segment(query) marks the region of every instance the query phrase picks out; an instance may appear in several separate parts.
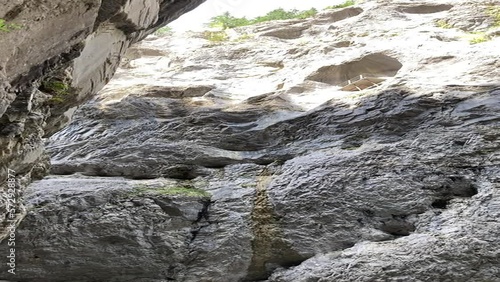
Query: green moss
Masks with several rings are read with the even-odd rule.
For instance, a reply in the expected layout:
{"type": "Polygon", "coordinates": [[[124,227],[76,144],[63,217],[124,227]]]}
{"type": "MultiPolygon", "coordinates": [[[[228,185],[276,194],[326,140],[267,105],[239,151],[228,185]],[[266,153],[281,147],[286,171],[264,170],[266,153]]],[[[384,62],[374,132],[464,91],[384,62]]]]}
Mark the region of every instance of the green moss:
{"type": "Polygon", "coordinates": [[[186,186],[172,186],[158,187],[138,186],[133,193],[134,194],[142,195],[147,194],[173,195],[180,195],[192,197],[210,197],[211,194],[203,190],[192,187],[186,186]]]}
{"type": "Polygon", "coordinates": [[[494,5],[490,6],[486,9],[486,14],[494,19],[494,25],[495,27],[499,27],[500,25],[500,6],[492,6],[494,5]]]}
{"type": "Polygon", "coordinates": [[[357,3],[353,0],[348,0],[344,2],[344,3],[336,5],[324,7],[326,8],[323,9],[327,10],[332,9],[336,9],[343,8],[355,5],[357,3]]]}
{"type": "Polygon", "coordinates": [[[43,80],[41,85],[40,90],[44,92],[52,95],[52,97],[49,101],[53,103],[62,103],[68,99],[71,95],[73,91],[69,84],[61,80],[54,78],[49,78],[45,80],[43,80]]]}
{"type": "Polygon", "coordinates": [[[68,93],[70,86],[62,81],[49,79],[51,80],[42,81],[42,90],[43,90],[50,93],[60,95],[64,95],[68,93]]]}
{"type": "Polygon", "coordinates": [[[229,38],[225,31],[205,31],[203,34],[204,39],[214,43],[218,43],[223,42],[228,40],[229,38]]]}
{"type": "Polygon", "coordinates": [[[439,20],[435,22],[436,26],[444,29],[451,29],[453,26],[449,24],[446,20],[440,19],[442,20],[439,20]]]}
{"type": "Polygon", "coordinates": [[[0,32],[10,32],[17,29],[20,29],[21,27],[20,25],[9,23],[7,23],[4,19],[0,18],[0,32]]]}
{"type": "Polygon", "coordinates": [[[253,19],[248,19],[245,17],[240,18],[232,16],[229,12],[223,14],[212,18],[208,24],[209,27],[219,28],[224,29],[228,29],[238,27],[251,25],[264,22],[277,20],[298,19],[305,19],[313,16],[317,14],[317,10],[314,8],[307,10],[300,11],[298,10],[290,10],[288,11],[281,8],[268,12],[266,15],[257,17],[253,19]]]}
{"type": "Polygon", "coordinates": [[[492,39],[483,32],[478,32],[472,34],[469,40],[470,44],[477,44],[489,41],[492,39]]]}

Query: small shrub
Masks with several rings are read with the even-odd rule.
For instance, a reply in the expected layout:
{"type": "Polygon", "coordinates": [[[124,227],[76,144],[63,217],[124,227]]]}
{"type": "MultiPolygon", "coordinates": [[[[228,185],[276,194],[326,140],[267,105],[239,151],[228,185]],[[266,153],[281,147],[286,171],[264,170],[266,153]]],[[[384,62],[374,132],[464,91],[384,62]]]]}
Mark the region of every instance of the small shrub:
{"type": "Polygon", "coordinates": [[[163,27],[154,32],[154,35],[161,37],[173,34],[173,31],[171,27],[166,26],[164,27],[163,27]]]}
{"type": "Polygon", "coordinates": [[[212,18],[209,23],[208,26],[215,28],[228,29],[237,27],[242,26],[250,25],[251,24],[249,20],[244,17],[243,18],[239,18],[232,16],[228,11],[223,14],[212,18]]]}
{"type": "Polygon", "coordinates": [[[348,0],[344,2],[344,3],[336,5],[330,6],[328,6],[324,8],[325,10],[332,9],[336,9],[343,8],[355,5],[357,3],[353,0],[348,0]]]}
{"type": "Polygon", "coordinates": [[[225,31],[205,31],[203,34],[203,38],[212,42],[217,43],[227,41],[229,38],[225,31]]]}
{"type": "Polygon", "coordinates": [[[20,25],[8,23],[3,19],[0,18],[0,31],[5,32],[10,32],[17,29],[20,29],[21,27],[20,25]]]}

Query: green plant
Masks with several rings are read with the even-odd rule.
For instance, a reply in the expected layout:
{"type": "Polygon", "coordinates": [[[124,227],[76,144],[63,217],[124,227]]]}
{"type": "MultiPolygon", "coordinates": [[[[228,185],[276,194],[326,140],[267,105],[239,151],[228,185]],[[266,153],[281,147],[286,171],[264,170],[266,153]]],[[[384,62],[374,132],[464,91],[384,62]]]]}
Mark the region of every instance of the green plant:
{"type": "Polygon", "coordinates": [[[446,20],[440,19],[442,20],[439,20],[435,22],[436,26],[444,29],[451,29],[453,26],[449,24],[446,20]]]}
{"type": "Polygon", "coordinates": [[[270,21],[276,20],[299,19],[303,19],[311,17],[317,14],[317,10],[314,8],[308,10],[302,11],[296,10],[296,9],[288,11],[285,10],[281,8],[268,12],[266,15],[258,17],[257,17],[251,21],[252,23],[253,24],[270,21]]]}
{"type": "Polygon", "coordinates": [[[227,41],[229,38],[225,31],[205,31],[203,34],[203,38],[210,41],[215,43],[227,41]]]}
{"type": "Polygon", "coordinates": [[[246,17],[240,18],[232,16],[228,11],[223,14],[212,18],[208,24],[209,27],[219,28],[224,29],[228,29],[238,27],[251,25],[263,22],[271,21],[276,20],[299,19],[303,19],[311,17],[317,14],[317,10],[313,8],[304,11],[294,10],[287,11],[281,8],[268,12],[266,15],[257,17],[253,19],[247,19],[246,17]]]}
{"type": "Polygon", "coordinates": [[[68,93],[69,87],[67,84],[61,81],[50,79],[52,80],[47,80],[42,82],[42,86],[45,91],[55,94],[60,95],[64,95],[68,93]]]}
{"type": "Polygon", "coordinates": [[[0,31],[5,32],[10,32],[17,29],[20,29],[21,27],[20,25],[9,23],[7,23],[4,19],[0,18],[0,31]]]}
{"type": "Polygon", "coordinates": [[[154,34],[155,35],[159,37],[165,36],[167,35],[171,35],[173,32],[172,28],[167,26],[165,26],[155,31],[154,34]]]}
{"type": "Polygon", "coordinates": [[[210,23],[209,21],[208,26],[215,28],[228,29],[236,27],[250,25],[250,20],[249,20],[244,17],[243,18],[239,18],[232,16],[229,12],[225,12],[224,14],[211,18],[210,23]]]}
{"type": "Polygon", "coordinates": [[[192,197],[210,197],[211,194],[203,190],[191,187],[176,186],[168,187],[169,186],[163,187],[156,187],[138,186],[133,193],[134,195],[137,194],[141,195],[146,194],[150,194],[173,195],[180,195],[192,197]]]}
{"type": "Polygon", "coordinates": [[[483,32],[476,32],[478,33],[473,33],[469,40],[470,44],[476,44],[486,42],[490,40],[491,40],[491,38],[483,32]]]}
{"type": "Polygon", "coordinates": [[[66,82],[59,80],[55,78],[50,78],[43,81],[42,82],[40,89],[42,91],[53,95],[50,101],[53,102],[57,103],[61,103],[65,101],[68,95],[72,93],[71,88],[66,82]]]}
{"type": "Polygon", "coordinates": [[[348,0],[344,2],[344,3],[336,5],[330,6],[328,6],[324,8],[325,10],[332,9],[336,9],[343,8],[355,5],[357,3],[353,0],[348,0]]]}

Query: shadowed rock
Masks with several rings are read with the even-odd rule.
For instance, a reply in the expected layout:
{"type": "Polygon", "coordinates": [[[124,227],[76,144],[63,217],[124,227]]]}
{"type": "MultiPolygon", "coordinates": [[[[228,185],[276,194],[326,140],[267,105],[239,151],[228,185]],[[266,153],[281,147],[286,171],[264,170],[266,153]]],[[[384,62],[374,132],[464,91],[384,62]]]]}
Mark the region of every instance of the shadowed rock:
{"type": "Polygon", "coordinates": [[[371,76],[380,77],[390,77],[395,76],[398,71],[402,66],[402,65],[397,59],[381,53],[375,53],[363,57],[359,59],[344,63],[339,65],[325,66],[320,68],[305,79],[331,84],[334,85],[338,85],[348,80],[364,74],[371,74],[371,76]]]}
{"type": "Polygon", "coordinates": [[[454,5],[440,4],[438,5],[416,5],[399,7],[398,10],[404,13],[417,14],[423,14],[436,13],[445,11],[449,10],[454,7],[452,6],[454,5]]]}

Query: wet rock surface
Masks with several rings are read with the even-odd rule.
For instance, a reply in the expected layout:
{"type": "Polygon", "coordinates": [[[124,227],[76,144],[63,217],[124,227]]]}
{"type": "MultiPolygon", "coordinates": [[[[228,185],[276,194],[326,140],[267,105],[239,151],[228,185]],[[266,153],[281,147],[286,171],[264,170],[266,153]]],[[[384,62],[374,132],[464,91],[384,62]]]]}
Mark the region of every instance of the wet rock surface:
{"type": "Polygon", "coordinates": [[[500,281],[499,202],[500,86],[497,82],[497,39],[474,45],[463,39],[439,40],[434,36],[453,38],[463,31],[437,27],[434,22],[447,16],[462,22],[456,15],[471,2],[379,5],[372,2],[343,10],[325,12],[312,19],[269,23],[230,31],[235,41],[212,43],[194,33],[165,38],[150,38],[132,49],[116,77],[95,99],[76,110],[72,124],[48,139],[53,175],[33,184],[26,195],[27,214],[18,229],[19,281],[434,281],[500,281]],[[344,81],[367,71],[385,78],[375,87],[358,91],[341,91],[344,81]],[[361,29],[370,21],[396,24],[400,28],[390,31],[361,29]],[[323,20],[335,13],[342,19],[329,22],[323,20]],[[291,34],[281,36],[289,23],[291,34]],[[241,40],[241,34],[254,37],[241,40]]]}

